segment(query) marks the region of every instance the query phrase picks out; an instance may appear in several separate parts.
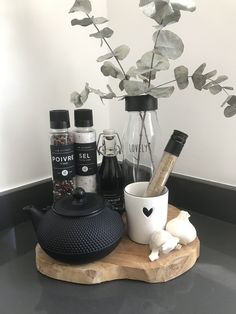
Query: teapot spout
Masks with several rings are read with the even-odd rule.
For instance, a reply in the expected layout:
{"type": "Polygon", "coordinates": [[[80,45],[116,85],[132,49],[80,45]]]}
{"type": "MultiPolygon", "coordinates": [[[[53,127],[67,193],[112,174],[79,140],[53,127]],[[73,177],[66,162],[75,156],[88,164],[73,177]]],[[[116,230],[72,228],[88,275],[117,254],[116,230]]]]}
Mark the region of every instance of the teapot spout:
{"type": "Polygon", "coordinates": [[[26,211],[32,222],[33,226],[35,230],[36,231],[37,231],[39,224],[45,212],[45,210],[40,210],[34,207],[34,205],[28,205],[24,207],[23,210],[26,211]]]}

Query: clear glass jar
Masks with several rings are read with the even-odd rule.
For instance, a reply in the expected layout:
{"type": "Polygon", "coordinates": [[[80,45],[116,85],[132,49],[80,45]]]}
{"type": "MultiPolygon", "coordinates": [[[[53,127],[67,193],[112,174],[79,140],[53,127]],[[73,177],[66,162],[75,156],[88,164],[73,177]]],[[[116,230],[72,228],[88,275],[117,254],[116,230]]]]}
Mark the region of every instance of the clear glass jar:
{"type": "Polygon", "coordinates": [[[129,117],[128,122],[124,130],[122,140],[122,147],[124,156],[123,167],[124,177],[126,185],[132,182],[143,181],[149,181],[153,173],[156,166],[157,166],[161,156],[161,151],[160,128],[157,117],[157,99],[149,95],[142,95],[140,96],[128,96],[125,98],[126,102],[126,109],[129,113],[129,117]]]}

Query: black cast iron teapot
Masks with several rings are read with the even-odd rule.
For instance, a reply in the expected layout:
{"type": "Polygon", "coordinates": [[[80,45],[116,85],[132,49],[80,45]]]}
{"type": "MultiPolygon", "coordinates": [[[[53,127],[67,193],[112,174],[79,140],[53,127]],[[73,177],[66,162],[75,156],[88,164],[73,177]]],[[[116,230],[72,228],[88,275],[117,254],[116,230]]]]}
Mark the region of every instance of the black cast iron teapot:
{"type": "Polygon", "coordinates": [[[95,193],[86,193],[82,188],[76,188],[72,195],[64,198],[55,202],[52,207],[40,210],[31,205],[24,208],[30,216],[36,232],[39,244],[48,255],[58,260],[70,263],[85,263],[94,261],[103,257],[110,253],[118,244],[121,239],[124,232],[124,225],[120,214],[112,209],[109,205],[104,205],[103,199],[95,193]]]}

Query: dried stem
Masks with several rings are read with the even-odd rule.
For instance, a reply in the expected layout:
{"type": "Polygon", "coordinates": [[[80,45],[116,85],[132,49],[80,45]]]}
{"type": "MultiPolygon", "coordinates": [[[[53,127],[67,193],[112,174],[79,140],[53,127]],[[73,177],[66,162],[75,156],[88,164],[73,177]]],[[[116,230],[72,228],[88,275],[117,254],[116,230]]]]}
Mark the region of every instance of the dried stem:
{"type": "Polygon", "coordinates": [[[144,127],[144,120],[146,115],[146,111],[145,110],[144,115],[143,117],[141,112],[139,112],[139,115],[141,119],[141,128],[139,136],[138,154],[137,160],[136,171],[136,179],[137,181],[138,173],[139,169],[140,161],[141,146],[143,133],[142,131],[144,127]]]}

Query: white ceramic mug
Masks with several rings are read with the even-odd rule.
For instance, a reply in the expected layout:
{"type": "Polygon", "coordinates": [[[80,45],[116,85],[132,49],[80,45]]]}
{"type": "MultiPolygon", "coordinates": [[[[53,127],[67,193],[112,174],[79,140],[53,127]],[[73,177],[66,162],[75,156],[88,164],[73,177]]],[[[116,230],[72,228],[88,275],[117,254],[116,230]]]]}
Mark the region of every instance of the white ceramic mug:
{"type": "Polygon", "coordinates": [[[168,206],[168,190],[165,186],[163,193],[159,196],[153,197],[144,197],[142,196],[146,190],[149,182],[136,182],[128,185],[125,188],[124,194],[125,198],[125,206],[127,214],[128,232],[130,239],[138,243],[143,244],[148,244],[151,235],[154,231],[158,231],[164,228],[166,224],[167,220],[168,206]]]}

